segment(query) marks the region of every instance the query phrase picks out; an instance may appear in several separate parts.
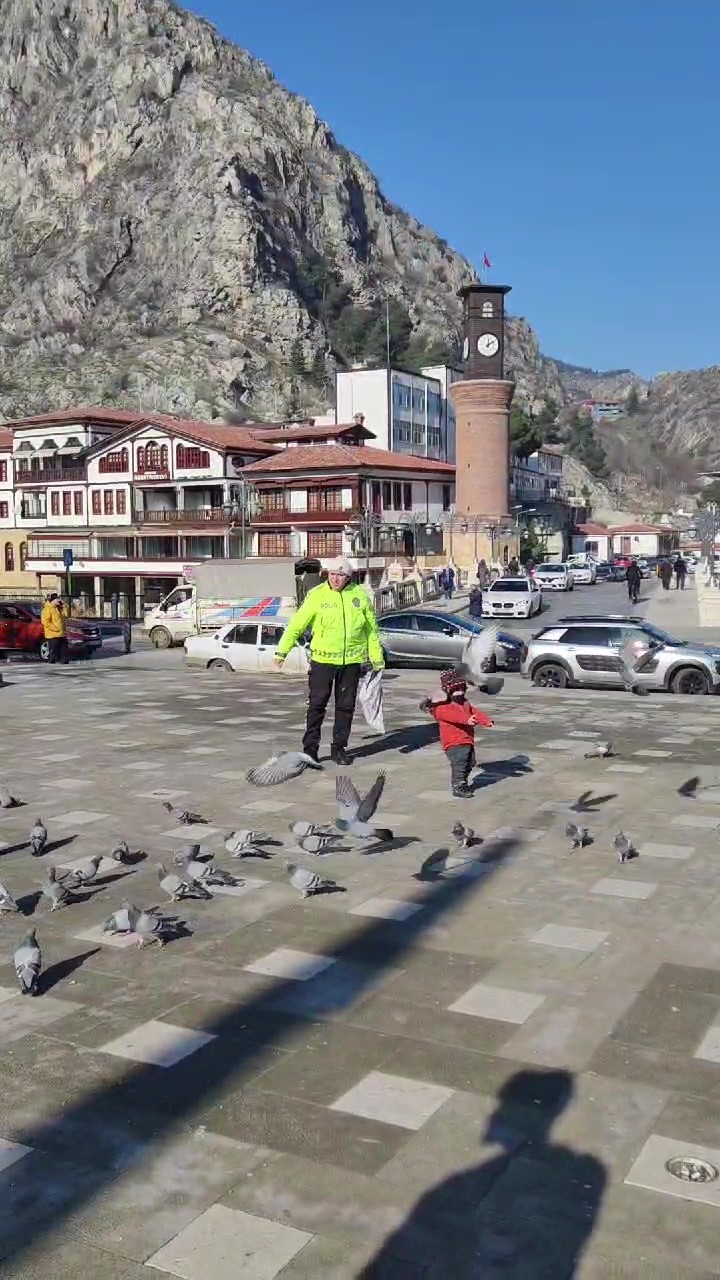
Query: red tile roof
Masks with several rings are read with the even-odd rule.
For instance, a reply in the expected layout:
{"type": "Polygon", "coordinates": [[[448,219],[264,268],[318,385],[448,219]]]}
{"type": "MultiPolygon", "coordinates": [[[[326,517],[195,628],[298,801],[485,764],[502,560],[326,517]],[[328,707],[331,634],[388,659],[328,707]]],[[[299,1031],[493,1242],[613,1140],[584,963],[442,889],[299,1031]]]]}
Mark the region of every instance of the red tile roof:
{"type": "Polygon", "coordinates": [[[673,528],[661,525],[637,523],[618,526],[612,526],[608,531],[611,535],[620,534],[638,534],[642,533],[659,534],[671,534],[675,532],[673,528]]]}
{"type": "Polygon", "coordinates": [[[611,531],[605,526],[592,522],[585,523],[577,524],[577,528],[580,532],[600,536],[608,536],[611,531]]]}
{"type": "Polygon", "coordinates": [[[338,445],[311,445],[285,449],[269,457],[250,464],[244,471],[262,473],[275,473],[283,471],[374,470],[389,470],[440,474],[449,478],[455,475],[454,464],[382,450],[366,446],[338,445]]]}
{"type": "Polygon", "coordinates": [[[141,420],[145,416],[137,410],[112,409],[105,406],[97,407],[77,407],[54,411],[43,414],[5,422],[1,425],[12,430],[29,429],[36,427],[69,425],[82,422],[91,421],[110,426],[126,426],[141,420]]]}
{"type": "Polygon", "coordinates": [[[325,424],[316,426],[304,424],[284,426],[256,424],[247,424],[249,429],[261,439],[279,443],[300,440],[311,440],[337,437],[355,433],[366,439],[376,439],[375,434],[362,424],[354,423],[347,424],[325,424]]]}
{"type": "Polygon", "coordinates": [[[4,429],[4,427],[0,426],[0,449],[12,449],[13,439],[12,432],[4,429]]]}

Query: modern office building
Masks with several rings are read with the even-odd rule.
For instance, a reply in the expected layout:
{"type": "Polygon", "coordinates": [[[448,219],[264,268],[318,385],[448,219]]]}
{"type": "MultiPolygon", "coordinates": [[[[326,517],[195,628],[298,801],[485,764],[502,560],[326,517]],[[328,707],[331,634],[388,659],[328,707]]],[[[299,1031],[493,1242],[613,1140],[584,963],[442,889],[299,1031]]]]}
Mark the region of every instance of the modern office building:
{"type": "Polygon", "coordinates": [[[455,461],[455,413],[449,394],[449,386],[462,375],[458,371],[447,366],[432,366],[417,372],[396,368],[359,368],[337,373],[336,379],[336,421],[351,422],[359,414],[363,415],[365,425],[376,438],[368,444],[383,450],[451,462],[455,461]]]}

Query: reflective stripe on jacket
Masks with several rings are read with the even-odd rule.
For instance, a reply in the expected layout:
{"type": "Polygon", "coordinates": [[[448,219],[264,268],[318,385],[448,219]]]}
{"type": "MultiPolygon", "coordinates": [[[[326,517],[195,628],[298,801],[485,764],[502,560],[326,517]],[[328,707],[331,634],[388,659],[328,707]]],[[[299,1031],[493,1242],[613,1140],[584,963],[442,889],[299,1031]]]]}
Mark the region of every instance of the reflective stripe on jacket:
{"type": "Polygon", "coordinates": [[[384,662],[375,613],[365,590],[358,586],[349,584],[341,591],[335,590],[325,581],[310,591],[302,605],[293,616],[277,646],[278,657],[285,657],[307,630],[311,630],[310,656],[313,661],[323,664],[342,666],[369,661],[376,667],[384,666],[384,662]]]}

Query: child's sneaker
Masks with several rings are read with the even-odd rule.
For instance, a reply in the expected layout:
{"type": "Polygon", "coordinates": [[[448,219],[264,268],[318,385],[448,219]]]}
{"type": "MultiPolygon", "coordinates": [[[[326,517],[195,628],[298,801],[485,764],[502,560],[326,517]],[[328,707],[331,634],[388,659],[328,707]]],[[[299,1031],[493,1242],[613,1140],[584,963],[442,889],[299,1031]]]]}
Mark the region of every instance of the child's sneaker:
{"type": "Polygon", "coordinates": [[[472,788],[466,784],[460,786],[452,789],[452,795],[457,798],[465,798],[472,797],[474,793],[472,788]]]}

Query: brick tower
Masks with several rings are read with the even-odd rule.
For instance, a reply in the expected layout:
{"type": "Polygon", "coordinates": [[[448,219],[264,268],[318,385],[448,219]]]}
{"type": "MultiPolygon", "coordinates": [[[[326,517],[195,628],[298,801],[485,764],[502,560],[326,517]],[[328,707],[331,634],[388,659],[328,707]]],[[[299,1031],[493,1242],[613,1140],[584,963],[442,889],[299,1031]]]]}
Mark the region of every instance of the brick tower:
{"type": "Polygon", "coordinates": [[[515,384],[504,377],[504,298],[511,287],[478,282],[461,289],[464,308],[463,378],[450,386],[456,417],[456,489],[454,526],[446,532],[445,550],[461,568],[473,568],[478,558],[502,560],[517,553],[517,543],[508,509],[510,470],[509,447],[509,413],[515,384]]]}

